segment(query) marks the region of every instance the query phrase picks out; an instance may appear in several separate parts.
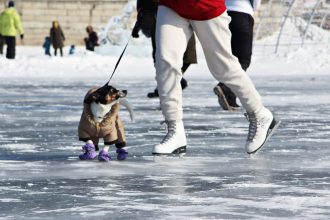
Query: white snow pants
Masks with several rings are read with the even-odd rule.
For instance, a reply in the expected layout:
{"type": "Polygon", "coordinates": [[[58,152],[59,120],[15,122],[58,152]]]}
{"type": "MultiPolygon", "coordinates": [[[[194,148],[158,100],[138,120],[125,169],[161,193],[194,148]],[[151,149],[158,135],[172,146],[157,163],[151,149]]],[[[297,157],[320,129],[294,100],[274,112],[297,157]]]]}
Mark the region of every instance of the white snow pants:
{"type": "Polygon", "coordinates": [[[158,10],[156,33],[156,78],[162,112],[167,121],[177,120],[182,120],[183,116],[182,103],[182,90],[180,85],[180,81],[182,77],[181,69],[182,63],[182,58],[189,39],[194,31],[201,43],[208,67],[210,71],[215,79],[224,83],[233,91],[240,100],[247,112],[254,113],[261,109],[263,106],[260,96],[249,77],[241,67],[237,58],[232,55],[231,46],[231,33],[228,26],[231,20],[226,12],[219,16],[210,20],[200,21],[185,19],[169,8],[161,5],[158,10]]]}

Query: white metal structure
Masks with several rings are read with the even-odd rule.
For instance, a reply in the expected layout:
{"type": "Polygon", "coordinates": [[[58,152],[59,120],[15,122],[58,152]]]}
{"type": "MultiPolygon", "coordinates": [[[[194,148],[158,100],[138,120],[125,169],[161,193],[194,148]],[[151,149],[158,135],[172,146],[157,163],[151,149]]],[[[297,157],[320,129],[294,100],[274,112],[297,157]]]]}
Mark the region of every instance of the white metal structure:
{"type": "Polygon", "coordinates": [[[281,49],[289,49],[311,45],[323,45],[329,48],[330,40],[330,0],[263,0],[261,9],[258,13],[255,19],[256,20],[255,31],[255,46],[271,47],[276,54],[281,49]]]}

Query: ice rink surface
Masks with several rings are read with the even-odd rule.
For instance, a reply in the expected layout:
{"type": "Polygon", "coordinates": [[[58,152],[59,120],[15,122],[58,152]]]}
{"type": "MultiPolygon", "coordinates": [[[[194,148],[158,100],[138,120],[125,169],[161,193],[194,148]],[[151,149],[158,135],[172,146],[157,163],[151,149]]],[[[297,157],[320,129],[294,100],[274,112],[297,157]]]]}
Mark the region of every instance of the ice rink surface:
{"type": "Polygon", "coordinates": [[[330,77],[325,75],[318,76],[304,75],[282,75],[277,76],[261,75],[252,79],[262,96],[264,102],[282,122],[279,128],[263,149],[256,155],[250,156],[245,153],[244,146],[248,125],[242,111],[234,112],[226,112],[221,110],[213,93],[214,81],[207,79],[188,79],[190,85],[184,92],[184,120],[188,141],[187,155],[181,158],[155,158],[151,156],[152,147],[163,138],[165,127],[159,124],[162,120],[158,99],[147,99],[146,94],[154,89],[155,81],[136,78],[116,83],[117,89],[128,89],[128,100],[131,104],[135,113],[135,122],[130,122],[128,113],[124,108],[120,112],[126,127],[129,156],[127,160],[120,162],[115,160],[115,149],[111,148],[112,161],[108,163],[78,161],[78,157],[82,144],[77,137],[77,128],[81,113],[83,96],[92,85],[102,86],[104,82],[100,80],[92,81],[34,79],[6,78],[0,81],[0,219],[163,219],[330,219],[330,77]]]}
{"type": "MultiPolygon", "coordinates": [[[[77,129],[82,109],[83,97],[90,87],[104,85],[113,69],[124,47],[106,44],[96,48],[96,54],[77,46],[75,55],[68,55],[69,41],[64,49],[64,57],[45,56],[41,46],[17,46],[16,60],[6,60],[4,55],[0,56],[0,220],[79,220],[83,219],[148,220],[252,219],[259,220],[328,220],[330,215],[330,65],[329,41],[323,45],[321,39],[329,39],[329,32],[321,31],[306,35],[305,47],[293,40],[293,34],[301,35],[301,28],[297,30],[296,19],[288,22],[290,35],[281,37],[283,44],[275,54],[273,48],[279,39],[277,32],[254,43],[252,62],[248,72],[261,95],[264,103],[282,123],[273,136],[257,155],[249,156],[244,149],[248,126],[243,109],[236,112],[225,112],[220,109],[212,88],[218,83],[210,77],[200,44],[196,42],[198,63],[190,67],[185,75],[190,85],[184,92],[184,122],[188,140],[187,153],[184,157],[155,158],[151,155],[152,147],[161,141],[165,134],[165,127],[159,123],[163,120],[159,107],[159,99],[147,99],[146,94],[155,88],[155,72],[151,56],[150,40],[146,38],[132,39],[112,81],[118,89],[128,89],[128,99],[135,113],[135,121],[131,122],[127,111],[123,109],[120,113],[125,123],[129,155],[128,160],[120,162],[116,160],[115,149],[111,148],[112,161],[108,163],[79,161],[78,156],[84,143],[78,142],[77,129]]],[[[130,31],[122,32],[116,32],[126,44],[130,31]]],[[[129,7],[123,12],[132,11],[135,7],[129,7]]]]}

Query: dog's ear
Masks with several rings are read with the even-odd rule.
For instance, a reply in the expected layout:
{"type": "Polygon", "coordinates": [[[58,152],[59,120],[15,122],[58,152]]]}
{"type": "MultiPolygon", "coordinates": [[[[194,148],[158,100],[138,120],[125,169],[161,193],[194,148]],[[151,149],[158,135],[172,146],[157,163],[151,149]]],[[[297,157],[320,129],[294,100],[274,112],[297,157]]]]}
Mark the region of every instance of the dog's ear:
{"type": "Polygon", "coordinates": [[[97,102],[100,96],[97,92],[97,91],[94,92],[86,96],[84,100],[84,103],[89,104],[92,102],[97,102]]]}
{"type": "Polygon", "coordinates": [[[90,96],[89,94],[86,98],[85,96],[84,103],[89,104],[97,99],[95,95],[90,94],[90,96]]]}
{"type": "Polygon", "coordinates": [[[118,93],[120,91],[118,90],[114,87],[110,85],[106,84],[98,90],[102,91],[103,94],[113,95],[118,93]]]}
{"type": "Polygon", "coordinates": [[[98,94],[103,95],[103,96],[107,94],[111,94],[112,91],[114,87],[110,86],[107,84],[103,85],[105,86],[100,87],[97,91],[98,94]]]}

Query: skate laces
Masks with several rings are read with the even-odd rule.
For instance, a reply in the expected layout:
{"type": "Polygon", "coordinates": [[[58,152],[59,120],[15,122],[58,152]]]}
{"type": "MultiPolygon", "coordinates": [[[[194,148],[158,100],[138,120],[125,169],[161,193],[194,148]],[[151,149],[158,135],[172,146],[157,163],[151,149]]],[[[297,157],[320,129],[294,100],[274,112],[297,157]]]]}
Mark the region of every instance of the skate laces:
{"type": "Polygon", "coordinates": [[[167,125],[167,129],[168,131],[166,135],[161,142],[162,143],[164,143],[168,141],[173,138],[175,132],[176,126],[177,125],[173,122],[166,121],[162,121],[161,124],[162,126],[165,123],[167,125]]]}
{"type": "Polygon", "coordinates": [[[256,134],[257,130],[258,126],[259,128],[260,122],[257,118],[256,118],[254,114],[252,114],[244,113],[244,114],[246,118],[249,122],[249,128],[247,140],[249,141],[253,141],[254,138],[256,134]]]}

